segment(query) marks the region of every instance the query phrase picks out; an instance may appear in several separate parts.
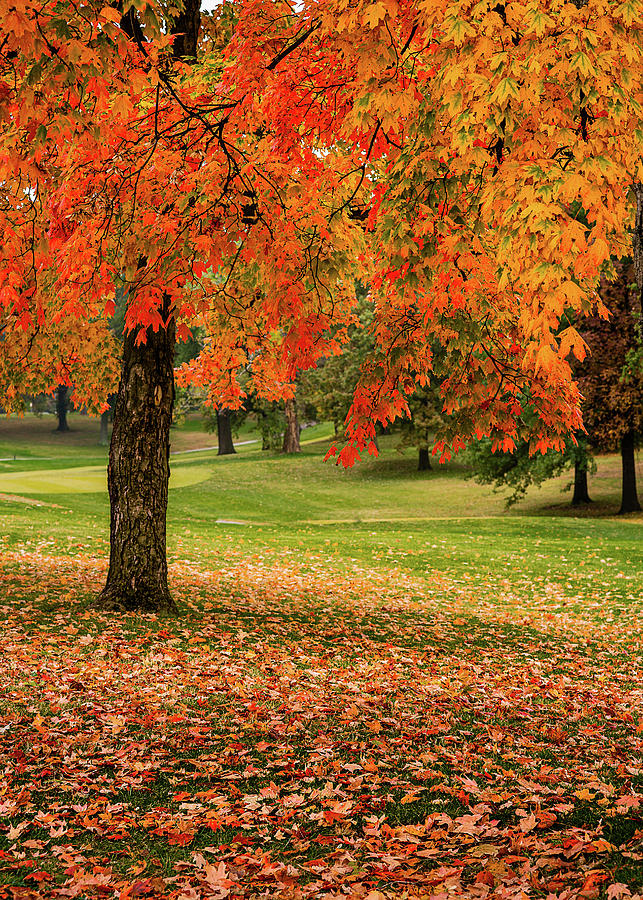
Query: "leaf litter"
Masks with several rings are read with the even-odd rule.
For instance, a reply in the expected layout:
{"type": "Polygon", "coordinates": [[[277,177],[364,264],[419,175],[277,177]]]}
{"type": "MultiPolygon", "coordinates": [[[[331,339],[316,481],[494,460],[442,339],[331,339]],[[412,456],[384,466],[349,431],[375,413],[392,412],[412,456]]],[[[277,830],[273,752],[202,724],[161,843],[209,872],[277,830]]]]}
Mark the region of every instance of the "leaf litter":
{"type": "Polygon", "coordinates": [[[104,562],[85,556],[51,556],[31,549],[3,552],[0,561],[2,600],[0,731],[0,898],[130,898],[345,897],[368,898],[473,897],[640,898],[643,887],[643,691],[640,616],[609,615],[609,605],[589,591],[583,605],[551,585],[523,592],[514,585],[452,582],[444,574],[418,580],[400,571],[363,568],[342,572],[324,557],[269,559],[229,552],[224,569],[208,571],[183,561],[172,566],[172,584],[184,614],[175,619],[146,615],[104,616],[85,607],[104,577],[104,562]]]}

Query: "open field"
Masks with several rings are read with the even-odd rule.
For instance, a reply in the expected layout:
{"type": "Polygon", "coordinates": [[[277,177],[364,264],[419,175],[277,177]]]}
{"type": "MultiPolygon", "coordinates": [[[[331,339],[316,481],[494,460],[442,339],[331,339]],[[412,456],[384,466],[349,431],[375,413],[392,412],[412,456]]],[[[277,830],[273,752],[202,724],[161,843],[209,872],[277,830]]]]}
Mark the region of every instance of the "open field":
{"type": "MultiPolygon", "coordinates": [[[[108,505],[101,473],[107,451],[97,446],[98,422],[71,416],[72,435],[51,436],[52,418],[34,438],[33,421],[0,423],[0,681],[0,897],[222,898],[227,897],[549,897],[617,900],[643,892],[643,540],[643,517],[610,517],[618,507],[618,460],[603,458],[589,491],[598,502],[588,516],[572,516],[559,480],[534,493],[508,515],[492,490],[464,480],[458,463],[421,475],[383,441],[384,455],[347,473],[321,461],[324,443],[307,444],[300,458],[286,459],[244,443],[236,457],[217,458],[215,451],[176,454],[170,500],[171,583],[182,612],[178,618],[102,616],[85,608],[106,574],[108,505]]],[[[191,424],[177,431],[173,448],[185,451],[216,443],[191,424]]]]}

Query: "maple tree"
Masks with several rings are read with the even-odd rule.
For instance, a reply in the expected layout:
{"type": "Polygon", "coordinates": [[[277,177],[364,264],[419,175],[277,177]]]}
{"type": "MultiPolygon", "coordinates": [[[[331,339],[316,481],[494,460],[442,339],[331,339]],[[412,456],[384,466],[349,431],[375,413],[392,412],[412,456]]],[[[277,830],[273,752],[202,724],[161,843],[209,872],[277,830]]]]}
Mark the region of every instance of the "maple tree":
{"type": "Polygon", "coordinates": [[[582,356],[585,348],[575,325],[559,330],[566,311],[580,318],[602,307],[595,292],[601,272],[630,249],[641,170],[641,5],[633,0],[570,2],[356,2],[348,7],[334,0],[292,6],[271,0],[241,2],[229,47],[212,28],[197,54],[198,3],[162,10],[141,0],[121,13],[111,6],[3,1],[1,170],[3,242],[0,293],[7,334],[95,324],[111,313],[114,284],[120,278],[128,293],[124,355],[109,471],[112,512],[112,563],[102,603],[119,607],[173,607],[166,580],[165,531],[174,336],[187,337],[192,323],[204,324],[210,336],[199,361],[187,373],[233,407],[244,399],[237,375],[252,360],[252,385],[268,399],[290,399],[296,371],[340,351],[355,316],[351,286],[356,275],[372,286],[376,350],[366,362],[348,418],[349,443],[338,455],[348,465],[365,449],[375,453],[375,426],[408,412],[408,398],[431,377],[439,384],[448,416],[440,449],[444,457],[484,434],[505,450],[527,437],[533,449],[558,448],[581,424],[578,392],[568,360],[570,351],[582,356]],[[521,418],[525,397],[533,417],[521,418]]]}

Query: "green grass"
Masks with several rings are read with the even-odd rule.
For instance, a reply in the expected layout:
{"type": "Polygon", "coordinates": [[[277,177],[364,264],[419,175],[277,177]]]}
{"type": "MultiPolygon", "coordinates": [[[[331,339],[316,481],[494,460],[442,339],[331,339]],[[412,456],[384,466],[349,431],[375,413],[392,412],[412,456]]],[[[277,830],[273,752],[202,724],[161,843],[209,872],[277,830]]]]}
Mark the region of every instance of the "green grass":
{"type": "MultiPolygon", "coordinates": [[[[618,518],[618,459],[603,457],[590,486],[594,507],[579,516],[570,508],[565,476],[531,491],[524,502],[507,513],[502,496],[465,478],[466,471],[458,460],[427,473],[416,472],[414,453],[397,454],[393,439],[383,438],[381,458],[362,461],[349,472],[323,460],[329,432],[326,425],[304,431],[302,453],[294,458],[260,451],[258,443],[241,443],[235,456],[217,457],[215,450],[199,451],[216,443],[214,436],[203,431],[195,417],[173,430],[172,474],[168,518],[170,556],[217,565],[230,549],[277,559],[286,552],[302,566],[322,557],[341,569],[365,566],[404,572],[418,578],[443,572],[466,588],[495,580],[527,591],[546,582],[560,587],[578,604],[600,591],[617,605],[632,601],[643,593],[643,517],[618,518]]],[[[83,551],[99,555],[106,554],[109,510],[105,484],[106,448],[97,446],[98,421],[73,414],[68,435],[53,434],[53,417],[6,419],[0,426],[0,515],[5,546],[47,544],[51,553],[83,551]]],[[[247,426],[239,440],[250,441],[258,437],[247,426]]]]}

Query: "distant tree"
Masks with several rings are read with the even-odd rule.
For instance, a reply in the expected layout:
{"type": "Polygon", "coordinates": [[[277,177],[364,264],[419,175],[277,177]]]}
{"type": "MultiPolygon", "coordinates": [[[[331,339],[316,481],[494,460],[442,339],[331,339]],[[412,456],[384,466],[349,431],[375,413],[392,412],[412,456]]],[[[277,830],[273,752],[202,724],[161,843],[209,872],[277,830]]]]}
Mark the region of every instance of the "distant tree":
{"type": "Polygon", "coordinates": [[[26,405],[36,416],[41,417],[43,413],[49,411],[48,409],[51,399],[50,395],[43,392],[32,395],[27,395],[25,398],[26,405]]]}
{"type": "Polygon", "coordinates": [[[262,451],[273,451],[281,449],[285,425],[285,418],[283,405],[275,401],[268,401],[251,394],[246,403],[248,412],[254,414],[262,437],[262,451]]]}
{"type": "Polygon", "coordinates": [[[573,493],[571,502],[572,506],[579,506],[588,504],[592,502],[589,495],[588,484],[588,472],[596,470],[596,465],[593,458],[589,452],[586,439],[582,438],[576,447],[570,447],[569,450],[573,457],[574,463],[574,472],[573,493]]]}
{"type": "Polygon", "coordinates": [[[60,432],[69,432],[69,427],[67,420],[67,414],[69,406],[69,387],[65,384],[59,384],[56,389],[56,413],[58,420],[58,424],[55,431],[60,432]]]}
{"type": "Polygon", "coordinates": [[[548,451],[544,454],[530,455],[528,441],[518,441],[513,452],[492,451],[492,439],[484,438],[471,444],[463,456],[471,466],[473,479],[479,483],[494,485],[496,490],[509,490],[504,502],[509,507],[522,500],[530,486],[540,486],[543,482],[559,475],[566,470],[574,468],[572,506],[579,506],[590,502],[587,483],[587,473],[595,470],[595,464],[585,439],[579,439],[577,446],[569,440],[563,452],[548,451]]]}
{"type": "Polygon", "coordinates": [[[227,455],[236,453],[233,441],[232,430],[232,412],[228,409],[218,409],[216,412],[218,447],[217,455],[227,455]]]}
{"type": "Polygon", "coordinates": [[[620,449],[622,461],[622,494],[620,514],[641,510],[637,492],[635,461],[635,449],[639,442],[643,425],[643,369],[640,364],[640,295],[635,280],[635,270],[630,260],[616,264],[617,277],[614,281],[601,280],[600,289],[601,298],[611,313],[609,319],[594,317],[587,321],[582,332],[590,351],[584,361],[577,366],[577,376],[584,399],[583,414],[592,443],[598,450],[609,451],[620,449]]]}
{"type": "Polygon", "coordinates": [[[99,446],[109,446],[109,423],[113,422],[114,410],[117,394],[112,392],[107,398],[108,408],[100,414],[100,423],[99,446]]]}
{"type": "Polygon", "coordinates": [[[442,400],[436,387],[428,386],[418,389],[409,400],[410,416],[401,422],[401,436],[398,446],[399,451],[406,447],[415,447],[418,451],[418,471],[428,471],[432,470],[431,461],[431,448],[434,442],[434,436],[443,419],[442,408],[442,400]]]}
{"type": "Polygon", "coordinates": [[[100,427],[99,446],[109,446],[109,438],[108,427],[110,410],[105,410],[100,417],[100,427]]]}
{"type": "Polygon", "coordinates": [[[300,439],[300,428],[297,408],[296,397],[285,399],[284,408],[286,423],[282,448],[282,452],[286,454],[292,454],[301,452],[300,439]]]}
{"type": "Polygon", "coordinates": [[[590,503],[587,481],[587,474],[595,469],[590,449],[606,452],[620,450],[622,461],[622,492],[620,514],[641,510],[637,492],[635,461],[635,449],[639,442],[643,425],[643,370],[640,333],[640,296],[631,262],[627,260],[616,265],[616,279],[602,278],[599,289],[602,301],[611,313],[609,318],[594,317],[587,320],[581,333],[590,350],[583,361],[575,363],[574,369],[584,399],[583,414],[588,436],[579,438],[578,447],[568,441],[565,452],[530,455],[528,442],[518,440],[514,453],[492,453],[490,439],[484,439],[471,445],[467,452],[476,480],[512,490],[506,502],[509,506],[521,499],[530,485],[539,484],[573,466],[574,474],[572,506],[590,503]]]}
{"type": "MultiPolygon", "coordinates": [[[[206,392],[202,387],[190,384],[186,385],[178,383],[175,388],[175,399],[173,413],[173,426],[183,421],[189,413],[204,413],[206,420],[206,427],[208,418],[214,414],[214,418],[208,431],[214,431],[216,424],[216,409],[213,414],[213,407],[205,406],[206,392]]],[[[175,345],[174,360],[175,369],[197,358],[203,346],[203,329],[195,326],[187,339],[175,345]]]]}
{"type": "Polygon", "coordinates": [[[355,287],[356,295],[356,315],[359,323],[347,329],[348,340],[343,346],[341,355],[327,357],[319,362],[316,368],[303,373],[299,380],[300,386],[298,396],[302,405],[315,419],[329,421],[333,424],[335,437],[341,439],[344,435],[344,427],[347,415],[352,404],[355,388],[359,380],[362,365],[374,347],[374,338],[370,328],[373,318],[373,306],[368,300],[368,289],[358,282],[355,287]]]}
{"type": "Polygon", "coordinates": [[[184,340],[176,343],[174,354],[174,366],[178,367],[197,358],[203,347],[204,335],[202,328],[195,326],[191,331],[190,335],[184,340]]]}

